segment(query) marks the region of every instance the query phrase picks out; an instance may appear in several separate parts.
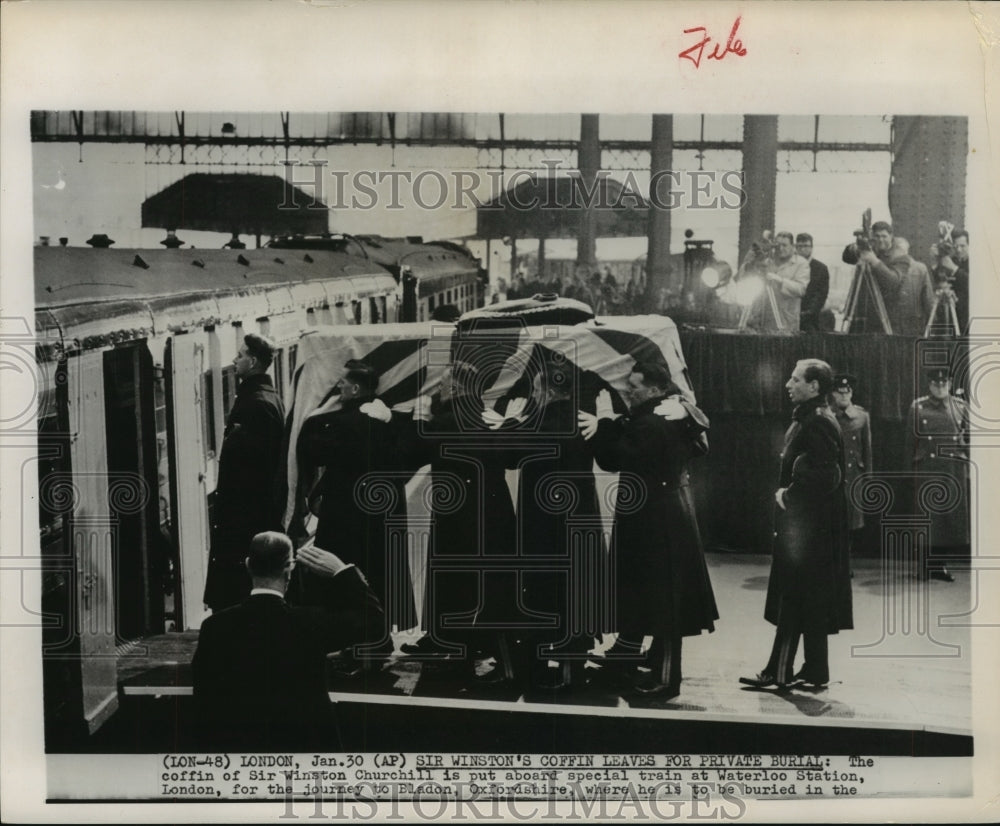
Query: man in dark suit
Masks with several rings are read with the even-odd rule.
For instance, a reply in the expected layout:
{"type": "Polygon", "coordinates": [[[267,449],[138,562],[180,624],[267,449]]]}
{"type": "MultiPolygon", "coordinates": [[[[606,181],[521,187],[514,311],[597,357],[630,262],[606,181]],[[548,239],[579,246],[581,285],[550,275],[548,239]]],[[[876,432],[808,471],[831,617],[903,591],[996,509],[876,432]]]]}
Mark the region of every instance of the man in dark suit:
{"type": "Polygon", "coordinates": [[[216,611],[237,604],[249,593],[250,581],[243,563],[250,540],[261,531],[281,530],[285,454],[282,445],[285,412],[282,402],[267,371],[273,359],[274,347],[268,339],[253,333],[244,336],[244,342],[233,362],[239,383],[233,407],[227,420],[219,461],[219,472],[215,495],[210,556],[203,602],[216,611]]]}
{"type": "Polygon", "coordinates": [[[245,563],[252,582],[252,591],[242,603],[209,616],[202,625],[192,666],[198,736],[204,748],[231,751],[269,750],[278,751],[334,751],[341,748],[325,679],[326,653],[361,640],[382,611],[359,571],[330,553],[314,547],[301,548],[296,561],[327,581],[330,601],[326,607],[291,607],[284,598],[293,567],[292,544],[285,534],[266,531],[253,537],[245,563]]]}
{"type": "Polygon", "coordinates": [[[820,331],[819,322],[819,314],[823,309],[828,295],[830,278],[829,271],[826,265],[812,257],[813,247],[813,237],[807,233],[799,233],[796,237],[796,250],[799,256],[805,258],[809,265],[809,282],[801,301],[800,310],[800,331],[805,332],[816,332],[820,331]]]}
{"type": "Polygon", "coordinates": [[[777,627],[771,654],[766,667],[753,677],[740,677],[740,683],[760,688],[774,686],[785,689],[795,681],[823,687],[829,680],[827,635],[853,627],[847,537],[846,502],[843,491],[844,466],[841,431],[826,399],[833,386],[833,373],[828,363],[815,359],[799,361],[785,386],[794,407],[792,424],[786,433],[781,458],[779,487],[775,494],[775,539],[765,607],[765,619],[777,627]],[[793,668],[800,637],[804,638],[805,663],[793,677],[793,668]]]}
{"type": "MultiPolygon", "coordinates": [[[[603,470],[621,473],[612,538],[613,553],[617,566],[616,595],[619,636],[606,661],[638,654],[645,634],[654,637],[647,660],[649,671],[634,672],[634,689],[641,694],[658,694],[670,699],[681,691],[681,638],[713,630],[718,614],[706,564],[689,484],[688,461],[706,451],[708,420],[698,408],[683,399],[664,364],[638,362],[628,378],[628,417],[614,417],[610,394],[602,390],[596,401],[596,431],[593,435],[594,457],[603,470]]],[[[578,419],[585,436],[594,430],[593,416],[581,411],[578,419]]]]}

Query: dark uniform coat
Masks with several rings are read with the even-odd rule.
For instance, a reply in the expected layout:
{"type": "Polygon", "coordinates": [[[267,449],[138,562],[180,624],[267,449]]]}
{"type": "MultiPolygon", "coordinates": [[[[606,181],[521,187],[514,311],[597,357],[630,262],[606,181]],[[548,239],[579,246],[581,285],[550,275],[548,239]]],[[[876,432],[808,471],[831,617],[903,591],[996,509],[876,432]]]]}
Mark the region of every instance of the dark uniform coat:
{"type": "Polygon", "coordinates": [[[571,598],[568,589],[583,586],[583,573],[571,563],[586,564],[584,559],[572,557],[570,529],[576,532],[579,555],[585,544],[603,557],[604,547],[599,504],[593,470],[593,454],[587,441],[578,433],[576,405],[569,399],[549,401],[540,411],[536,432],[551,435],[540,446],[543,455],[532,457],[529,449],[521,462],[518,499],[518,534],[521,553],[526,556],[563,557],[561,572],[530,570],[523,575],[524,604],[528,610],[557,616],[561,625],[546,636],[556,643],[576,636],[577,642],[588,641],[601,630],[596,620],[597,596],[577,590],[571,598]],[[583,624],[590,626],[590,633],[584,634],[583,624]]]}
{"type": "Polygon", "coordinates": [[[505,435],[488,429],[481,419],[482,405],[462,397],[448,402],[435,401],[430,422],[406,422],[405,460],[412,471],[430,463],[432,490],[432,518],[429,541],[429,569],[424,602],[425,628],[433,629],[440,639],[456,643],[466,635],[461,628],[475,622],[510,620],[517,595],[514,591],[504,594],[490,589],[499,581],[493,573],[481,579],[474,559],[460,570],[434,565],[437,561],[450,556],[512,555],[516,553],[516,520],[506,474],[508,455],[503,446],[511,440],[505,435]],[[443,625],[445,615],[462,615],[457,625],[454,618],[443,625]],[[480,593],[480,583],[485,583],[488,590],[480,593]]]}
{"type": "Polygon", "coordinates": [[[268,374],[258,374],[243,379],[239,385],[233,407],[227,420],[220,456],[211,532],[211,548],[204,600],[214,611],[240,603],[250,592],[250,580],[244,564],[252,537],[262,531],[281,530],[284,505],[282,494],[285,475],[285,456],[282,447],[285,408],[268,374]]]}
{"type": "MultiPolygon", "coordinates": [[[[968,428],[967,407],[964,401],[950,395],[941,401],[930,396],[922,396],[914,401],[909,411],[908,426],[909,453],[915,474],[944,474],[956,482],[959,500],[949,512],[931,514],[931,545],[939,547],[967,545],[970,541],[970,517],[968,501],[968,428]]],[[[918,485],[921,480],[916,477],[915,481],[918,485]]]]}
{"type": "Polygon", "coordinates": [[[617,597],[618,630],[667,637],[673,634],[690,636],[713,630],[718,614],[704,556],[689,483],[687,462],[705,451],[700,440],[707,421],[697,408],[688,405],[689,417],[671,422],[653,412],[662,399],[657,398],[638,405],[627,419],[600,419],[594,439],[594,454],[601,468],[622,473],[611,543],[617,566],[617,597]],[[638,483],[629,479],[625,474],[637,477],[638,483]]]}
{"type": "Polygon", "coordinates": [[[295,607],[276,594],[260,593],[247,597],[242,603],[209,616],[201,626],[197,648],[192,662],[195,710],[202,746],[212,750],[326,751],[339,750],[325,676],[325,654],[363,640],[381,607],[356,568],[348,568],[333,578],[323,578],[329,601],[324,607],[295,607]]]}
{"type": "MultiPolygon", "coordinates": [[[[298,444],[300,467],[324,466],[325,470],[316,491],[321,496],[315,542],[318,547],[333,552],[345,562],[358,565],[387,610],[388,620],[405,629],[415,624],[411,582],[405,548],[390,568],[387,520],[406,514],[405,479],[401,471],[392,427],[359,411],[367,399],[352,399],[344,402],[342,408],[308,418],[303,425],[298,444]]],[[[291,592],[293,600],[305,604],[317,604],[319,597],[308,593],[316,578],[303,575],[299,584],[303,590],[291,592]]]]}
{"type": "Polygon", "coordinates": [[[840,430],[823,397],[819,396],[797,406],[793,413],[793,421],[786,434],[782,453],[778,488],[785,488],[785,510],[775,505],[775,530],[772,563],[765,606],[765,619],[777,626],[782,599],[798,602],[803,618],[803,631],[807,633],[832,633],[853,627],[847,528],[846,502],[843,490],[843,450],[840,430]]]}
{"type": "Polygon", "coordinates": [[[862,528],[864,524],[864,514],[851,500],[851,486],[860,475],[872,469],[871,457],[872,453],[869,415],[862,406],[851,404],[844,410],[835,407],[831,407],[841,431],[844,451],[844,489],[847,503],[848,529],[855,530],[862,528]]]}

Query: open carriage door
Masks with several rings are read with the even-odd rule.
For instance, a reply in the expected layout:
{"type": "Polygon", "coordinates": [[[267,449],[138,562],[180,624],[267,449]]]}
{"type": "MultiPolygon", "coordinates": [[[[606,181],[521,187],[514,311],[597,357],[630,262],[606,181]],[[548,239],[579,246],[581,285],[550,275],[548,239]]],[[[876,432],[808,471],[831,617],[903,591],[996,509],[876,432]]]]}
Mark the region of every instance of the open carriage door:
{"type": "Polygon", "coordinates": [[[203,441],[203,405],[201,377],[206,367],[208,355],[204,335],[195,333],[175,336],[168,342],[165,361],[169,379],[168,428],[172,458],[171,499],[176,503],[175,542],[179,552],[179,581],[178,628],[197,629],[207,614],[203,601],[208,559],[210,535],[207,506],[206,456],[203,441]]]}
{"type": "MultiPolygon", "coordinates": [[[[70,538],[75,572],[79,652],[81,673],[83,717],[91,734],[117,710],[117,676],[113,554],[116,528],[109,507],[109,480],[106,457],[104,377],[104,356],[102,352],[83,353],[76,361],[77,376],[71,380],[68,401],[69,421],[76,424],[70,440],[70,459],[72,468],[87,468],[88,472],[74,475],[76,504],[72,512],[70,538]]],[[[75,366],[71,363],[68,369],[72,374],[75,366]]]]}

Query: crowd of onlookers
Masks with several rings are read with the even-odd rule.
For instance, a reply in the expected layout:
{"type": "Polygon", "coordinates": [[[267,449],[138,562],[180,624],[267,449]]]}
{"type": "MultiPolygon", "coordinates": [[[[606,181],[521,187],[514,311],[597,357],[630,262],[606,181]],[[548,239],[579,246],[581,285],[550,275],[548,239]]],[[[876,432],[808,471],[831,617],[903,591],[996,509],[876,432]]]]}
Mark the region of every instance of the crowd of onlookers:
{"type": "Polygon", "coordinates": [[[667,313],[677,321],[771,333],[828,332],[837,328],[844,332],[925,336],[932,328],[956,335],[966,330],[969,317],[969,233],[944,222],[939,225],[939,240],[929,249],[929,266],[910,254],[909,242],[895,234],[891,225],[880,221],[872,225],[866,236],[847,246],[841,260],[855,267],[849,292],[839,320],[827,303],[830,290],[829,267],[813,257],[813,238],[809,233],[770,232],[747,252],[737,271],[715,258],[702,262],[715,270],[715,284],[700,278],[703,266],[689,267],[671,279],[672,286],[662,286],[651,296],[647,294],[646,269],[633,267],[628,272],[615,274],[607,263],[597,272],[578,265],[573,275],[529,276],[522,267],[509,284],[501,278],[489,301],[493,303],[550,293],[589,304],[597,315],[625,315],[641,313],[667,313]]]}
{"type": "Polygon", "coordinates": [[[606,264],[601,271],[595,271],[587,277],[583,268],[577,268],[577,272],[571,276],[554,276],[544,280],[536,275],[530,279],[524,274],[518,274],[509,285],[501,279],[491,301],[511,300],[530,298],[538,294],[553,294],[583,302],[591,306],[596,315],[627,315],[650,311],[645,300],[645,272],[634,273],[622,278],[617,277],[606,264]]]}

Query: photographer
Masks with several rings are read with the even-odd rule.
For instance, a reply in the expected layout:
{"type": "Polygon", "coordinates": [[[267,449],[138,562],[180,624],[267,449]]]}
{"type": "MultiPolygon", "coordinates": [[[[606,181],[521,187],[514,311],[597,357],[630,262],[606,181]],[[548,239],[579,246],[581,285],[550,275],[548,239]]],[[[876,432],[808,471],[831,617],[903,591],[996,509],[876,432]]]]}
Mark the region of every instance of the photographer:
{"type": "Polygon", "coordinates": [[[968,323],[969,287],[969,236],[967,231],[959,229],[949,229],[938,242],[931,246],[932,259],[937,262],[933,272],[934,288],[939,295],[950,293],[954,300],[956,313],[960,330],[965,333],[968,323]]]}
{"type": "MultiPolygon", "coordinates": [[[[894,238],[892,227],[886,222],[880,221],[872,224],[870,237],[861,234],[844,249],[842,261],[856,266],[854,278],[859,279],[866,264],[875,287],[880,291],[892,331],[896,335],[922,336],[933,304],[933,291],[928,267],[909,256],[903,238],[894,238]]],[[[885,332],[868,288],[859,286],[858,300],[848,332],[853,333],[885,332]]]]}
{"type": "Polygon", "coordinates": [[[796,254],[793,235],[787,232],[780,232],[775,235],[773,247],[768,248],[763,245],[754,244],[741,269],[741,277],[753,273],[764,276],[766,288],[755,300],[749,325],[762,332],[774,332],[778,330],[794,333],[800,330],[800,303],[809,283],[809,267],[805,259],[796,254]],[[777,313],[771,310],[769,292],[773,295],[777,313]]]}

